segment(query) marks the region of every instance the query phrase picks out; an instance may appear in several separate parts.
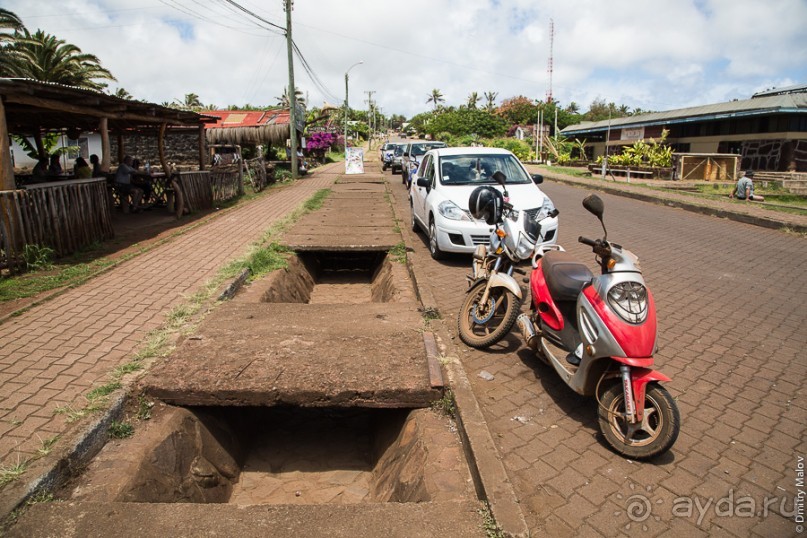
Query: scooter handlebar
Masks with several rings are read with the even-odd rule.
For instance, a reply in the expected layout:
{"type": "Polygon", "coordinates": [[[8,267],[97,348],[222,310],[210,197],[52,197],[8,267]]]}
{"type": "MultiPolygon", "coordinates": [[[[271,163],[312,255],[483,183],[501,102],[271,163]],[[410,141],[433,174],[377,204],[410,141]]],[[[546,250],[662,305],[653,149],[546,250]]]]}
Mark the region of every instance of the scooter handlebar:
{"type": "Polygon", "coordinates": [[[579,242],[592,247],[597,247],[598,245],[598,241],[596,240],[589,239],[585,237],[581,236],[579,236],[578,241],[579,242]]]}

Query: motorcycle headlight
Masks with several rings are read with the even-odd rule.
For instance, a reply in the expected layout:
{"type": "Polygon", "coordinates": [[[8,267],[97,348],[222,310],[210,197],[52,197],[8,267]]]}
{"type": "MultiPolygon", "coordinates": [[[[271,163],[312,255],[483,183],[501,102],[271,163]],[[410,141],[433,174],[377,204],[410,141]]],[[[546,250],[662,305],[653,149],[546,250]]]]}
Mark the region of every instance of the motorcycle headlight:
{"type": "Polygon", "coordinates": [[[638,324],[646,320],[648,313],[648,304],[647,291],[644,285],[637,282],[622,282],[614,285],[609,291],[607,295],[608,301],[613,310],[623,319],[629,323],[638,324]]]}
{"type": "Polygon", "coordinates": [[[437,208],[440,215],[451,220],[470,220],[466,213],[458,206],[450,200],[446,200],[438,204],[437,208]]]}
{"type": "Polygon", "coordinates": [[[516,247],[516,252],[517,256],[521,259],[526,259],[531,257],[535,247],[535,243],[525,234],[519,234],[519,239],[518,243],[516,247]]]}

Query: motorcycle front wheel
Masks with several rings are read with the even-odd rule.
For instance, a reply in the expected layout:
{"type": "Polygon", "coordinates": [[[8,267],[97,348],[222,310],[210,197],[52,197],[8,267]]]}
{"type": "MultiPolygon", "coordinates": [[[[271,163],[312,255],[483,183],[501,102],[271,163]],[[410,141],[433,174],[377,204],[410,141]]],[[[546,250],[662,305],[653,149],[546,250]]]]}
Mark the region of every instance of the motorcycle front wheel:
{"type": "Polygon", "coordinates": [[[458,314],[458,332],[461,340],[468,346],[479,349],[486,348],[500,341],[509,333],[516,321],[521,305],[521,300],[506,288],[502,287],[491,288],[486,304],[480,302],[488,281],[480,281],[469,290],[458,314]]]}
{"type": "Polygon", "coordinates": [[[676,440],[680,429],[680,415],[676,404],[666,389],[653,382],[646,387],[643,419],[640,424],[631,424],[624,418],[625,408],[624,390],[621,384],[617,383],[611,385],[600,398],[599,415],[599,426],[608,444],[616,451],[624,456],[635,459],[648,459],[659,455],[669,450],[676,440]]]}

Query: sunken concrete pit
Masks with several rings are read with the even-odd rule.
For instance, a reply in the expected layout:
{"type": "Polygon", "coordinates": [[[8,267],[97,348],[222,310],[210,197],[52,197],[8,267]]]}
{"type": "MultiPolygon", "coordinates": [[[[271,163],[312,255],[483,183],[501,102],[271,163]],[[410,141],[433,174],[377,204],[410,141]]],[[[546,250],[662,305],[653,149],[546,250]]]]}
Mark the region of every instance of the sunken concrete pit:
{"type": "Polygon", "coordinates": [[[427,409],[416,410],[261,408],[179,408],[165,405],[148,424],[147,430],[130,439],[109,443],[92,462],[78,483],[66,495],[71,501],[94,502],[179,503],[226,503],[244,506],[249,505],[395,503],[450,501],[474,498],[473,484],[460,447],[446,417],[427,409]]]}

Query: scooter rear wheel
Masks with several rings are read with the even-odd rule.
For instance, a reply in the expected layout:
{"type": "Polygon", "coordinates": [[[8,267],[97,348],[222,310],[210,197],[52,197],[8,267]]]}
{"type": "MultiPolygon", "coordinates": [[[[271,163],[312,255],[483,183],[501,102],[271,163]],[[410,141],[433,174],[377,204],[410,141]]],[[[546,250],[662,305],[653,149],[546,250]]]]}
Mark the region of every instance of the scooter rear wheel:
{"type": "Polygon", "coordinates": [[[520,299],[507,289],[502,287],[491,288],[489,294],[487,305],[480,305],[480,301],[488,281],[481,281],[469,290],[459,312],[458,319],[458,332],[461,340],[467,345],[474,348],[481,349],[491,346],[503,339],[510,331],[515,323],[519,313],[521,304],[520,299]]]}
{"type": "Polygon", "coordinates": [[[631,424],[624,419],[625,407],[624,389],[620,383],[611,385],[600,398],[599,415],[599,427],[609,445],[616,451],[624,456],[635,459],[649,459],[668,451],[676,440],[680,429],[680,416],[676,403],[664,388],[655,383],[648,384],[646,388],[643,421],[639,424],[631,424]]]}

